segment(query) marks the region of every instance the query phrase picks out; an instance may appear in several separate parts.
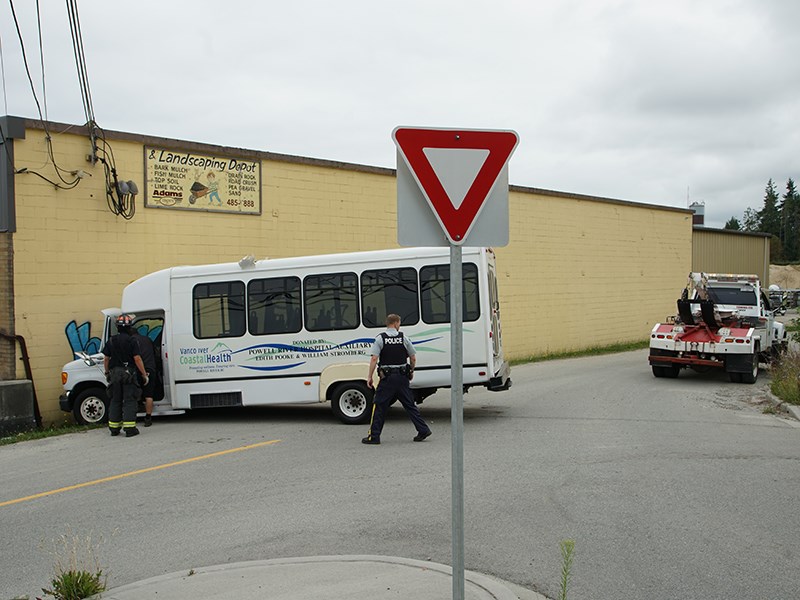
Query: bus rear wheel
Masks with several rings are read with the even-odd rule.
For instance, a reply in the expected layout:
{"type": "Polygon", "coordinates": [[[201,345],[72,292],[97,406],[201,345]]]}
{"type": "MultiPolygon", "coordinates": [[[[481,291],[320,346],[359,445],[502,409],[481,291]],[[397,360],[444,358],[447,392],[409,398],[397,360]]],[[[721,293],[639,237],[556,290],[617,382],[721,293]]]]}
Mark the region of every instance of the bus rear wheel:
{"type": "Polygon", "coordinates": [[[371,416],[373,393],[364,382],[353,381],[355,382],[346,382],[338,385],[334,390],[331,401],[334,414],[345,424],[360,424],[368,422],[371,416]]]}

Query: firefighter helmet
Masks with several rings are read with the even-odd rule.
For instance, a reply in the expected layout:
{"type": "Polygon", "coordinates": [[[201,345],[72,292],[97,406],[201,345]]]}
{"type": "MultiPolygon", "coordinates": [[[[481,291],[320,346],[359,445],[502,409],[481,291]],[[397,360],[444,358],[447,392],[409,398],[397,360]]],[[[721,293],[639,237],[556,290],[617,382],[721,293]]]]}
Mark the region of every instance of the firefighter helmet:
{"type": "Polygon", "coordinates": [[[121,314],[116,318],[116,322],[117,328],[129,328],[132,324],[132,319],[130,315],[126,314],[121,314]]]}

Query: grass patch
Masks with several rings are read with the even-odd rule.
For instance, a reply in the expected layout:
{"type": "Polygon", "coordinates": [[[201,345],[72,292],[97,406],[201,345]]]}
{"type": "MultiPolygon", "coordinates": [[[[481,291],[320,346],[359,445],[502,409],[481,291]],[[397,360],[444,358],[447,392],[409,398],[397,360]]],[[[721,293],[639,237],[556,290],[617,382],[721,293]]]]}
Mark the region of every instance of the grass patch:
{"type": "Polygon", "coordinates": [[[106,590],[106,576],[97,559],[98,545],[94,543],[90,537],[81,537],[70,533],[61,536],[53,541],[53,555],[55,559],[54,574],[50,581],[50,588],[41,588],[45,596],[51,596],[57,600],[81,600],[100,593],[106,590]]]}
{"type": "Polygon", "coordinates": [[[624,352],[642,349],[649,347],[649,339],[644,341],[613,344],[605,346],[596,346],[578,350],[549,353],[541,355],[535,355],[522,358],[513,359],[508,362],[513,366],[522,364],[568,358],[600,355],[624,352]]]}
{"type": "Polygon", "coordinates": [[[770,389],[772,393],[784,402],[795,405],[800,405],[800,353],[796,350],[789,350],[781,356],[782,357],[771,366],[771,374],[772,380],[770,385],[770,389]]]}
{"type": "Polygon", "coordinates": [[[43,593],[47,596],[52,596],[58,600],[81,600],[95,595],[105,591],[105,582],[102,570],[92,572],[81,570],[71,570],[60,573],[51,580],[51,588],[42,588],[43,593]]]}
{"type": "Polygon", "coordinates": [[[40,430],[36,430],[24,432],[4,437],[0,437],[0,446],[12,444],[19,442],[41,439],[73,433],[81,433],[95,429],[105,427],[105,425],[99,425],[55,424],[40,430]]]}

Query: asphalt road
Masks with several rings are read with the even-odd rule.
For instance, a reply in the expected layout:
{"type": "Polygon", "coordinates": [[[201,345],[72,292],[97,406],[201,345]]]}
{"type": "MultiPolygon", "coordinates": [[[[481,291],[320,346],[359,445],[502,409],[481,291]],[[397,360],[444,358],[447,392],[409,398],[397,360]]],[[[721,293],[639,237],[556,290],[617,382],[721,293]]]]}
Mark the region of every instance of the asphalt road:
{"type": "MultiPolygon", "coordinates": [[[[724,374],[683,373],[677,380],[653,378],[644,351],[515,366],[510,392],[473,391],[465,396],[465,568],[492,575],[555,597],[560,573],[559,541],[570,537],[576,542],[571,599],[797,599],[800,582],[798,499],[800,488],[800,423],[762,412],[767,380],[764,372],[756,385],[730,384],[724,374]]],[[[451,480],[449,391],[441,391],[421,407],[435,434],[424,443],[411,443],[414,430],[399,407],[393,408],[379,447],[360,444],[366,427],[339,425],[326,405],[291,408],[207,412],[161,419],[136,438],[111,438],[104,430],[0,447],[0,600],[40,593],[53,571],[53,540],[62,535],[88,537],[113,586],[179,570],[237,561],[329,554],[382,554],[449,564],[451,543],[450,484],[451,480]]]]}

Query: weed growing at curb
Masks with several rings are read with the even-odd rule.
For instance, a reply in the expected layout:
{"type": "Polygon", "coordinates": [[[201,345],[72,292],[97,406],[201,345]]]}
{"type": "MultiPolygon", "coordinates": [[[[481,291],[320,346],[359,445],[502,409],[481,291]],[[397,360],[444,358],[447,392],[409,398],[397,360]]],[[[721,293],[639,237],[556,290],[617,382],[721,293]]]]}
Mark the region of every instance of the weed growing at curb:
{"type": "Polygon", "coordinates": [[[562,559],[561,585],[558,600],[567,600],[567,593],[572,569],[575,541],[570,539],[560,541],[560,547],[562,559]]]}
{"type": "Polygon", "coordinates": [[[800,351],[792,349],[784,353],[771,367],[771,378],[770,391],[782,401],[791,404],[800,405],[800,351]]]}
{"type": "Polygon", "coordinates": [[[53,597],[57,600],[81,600],[100,593],[106,590],[107,575],[99,565],[96,555],[99,544],[94,544],[89,536],[83,538],[69,533],[60,536],[53,541],[54,549],[52,553],[55,559],[54,575],[51,580],[49,588],[41,588],[44,595],[53,597]]]}

